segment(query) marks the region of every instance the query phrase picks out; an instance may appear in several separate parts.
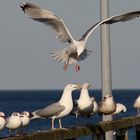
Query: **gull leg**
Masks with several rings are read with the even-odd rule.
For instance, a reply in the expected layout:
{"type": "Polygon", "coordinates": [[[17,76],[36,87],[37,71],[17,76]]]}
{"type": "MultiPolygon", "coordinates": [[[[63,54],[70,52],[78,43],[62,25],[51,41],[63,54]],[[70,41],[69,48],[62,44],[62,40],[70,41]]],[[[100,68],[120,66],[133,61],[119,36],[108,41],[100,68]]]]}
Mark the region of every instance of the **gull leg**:
{"type": "Polygon", "coordinates": [[[75,68],[76,70],[77,73],[80,69],[80,67],[79,63],[77,63],[75,68]]]}
{"type": "Polygon", "coordinates": [[[9,134],[10,138],[12,135],[12,131],[13,130],[9,129],[9,134]]]}
{"type": "Polygon", "coordinates": [[[54,129],[54,119],[52,119],[51,122],[51,129],[54,129]]]}
{"type": "Polygon", "coordinates": [[[61,128],[62,130],[62,126],[61,119],[59,119],[59,128],[61,128]]]}
{"type": "Polygon", "coordinates": [[[65,72],[67,69],[69,60],[67,60],[64,64],[63,68],[65,72]]]}
{"type": "Polygon", "coordinates": [[[65,72],[67,69],[68,64],[64,63],[64,64],[63,68],[65,72]]]}
{"type": "Polygon", "coordinates": [[[137,108],[138,116],[140,115],[140,111],[138,107],[138,110],[137,108]]]}
{"type": "Polygon", "coordinates": [[[57,120],[59,121],[59,128],[64,130],[67,131],[69,130],[67,129],[62,127],[61,119],[57,120]]]}

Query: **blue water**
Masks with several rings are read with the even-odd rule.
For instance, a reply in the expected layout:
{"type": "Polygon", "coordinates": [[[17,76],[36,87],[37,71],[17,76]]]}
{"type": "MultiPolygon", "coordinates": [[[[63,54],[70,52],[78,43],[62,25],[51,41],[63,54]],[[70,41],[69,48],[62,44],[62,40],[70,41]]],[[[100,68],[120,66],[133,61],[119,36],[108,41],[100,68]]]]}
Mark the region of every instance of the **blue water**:
{"type": "MultiPolygon", "coordinates": [[[[62,92],[62,90],[45,90],[47,91],[41,90],[42,91],[37,90],[33,91],[33,90],[28,91],[24,90],[26,91],[0,91],[0,111],[3,111],[8,116],[13,112],[18,111],[16,112],[21,112],[26,110],[30,112],[31,112],[38,109],[46,107],[46,106],[59,100],[61,96],[62,92]]],[[[134,101],[140,93],[140,89],[136,89],[138,90],[113,90],[113,95],[116,102],[118,102],[122,103],[126,105],[128,109],[128,111],[117,116],[119,118],[129,116],[133,116],[137,114],[137,112],[133,107],[133,103],[134,101]]],[[[73,126],[76,125],[83,124],[96,123],[102,119],[101,116],[95,115],[89,118],[82,117],[78,117],[77,119],[73,116],[68,116],[63,118],[62,121],[63,127],[73,126]]],[[[33,120],[25,129],[26,132],[32,132],[45,129],[49,129],[50,127],[50,119],[45,119],[47,120],[33,120]]],[[[94,96],[96,98],[97,102],[101,101],[101,91],[99,90],[90,90],[90,96],[94,96]]],[[[135,134],[133,129],[130,129],[130,131],[129,136],[130,140],[135,140],[135,134]]],[[[8,134],[9,134],[7,129],[4,129],[4,130],[0,132],[0,136],[3,137],[8,136],[8,134]]],[[[80,92],[77,91],[73,92],[73,99],[77,99],[79,97],[79,93],[80,92]]],[[[80,138],[80,140],[85,140],[89,139],[86,137],[82,137],[84,138],[80,138]]],[[[56,120],[55,127],[58,127],[58,124],[56,120]]]]}

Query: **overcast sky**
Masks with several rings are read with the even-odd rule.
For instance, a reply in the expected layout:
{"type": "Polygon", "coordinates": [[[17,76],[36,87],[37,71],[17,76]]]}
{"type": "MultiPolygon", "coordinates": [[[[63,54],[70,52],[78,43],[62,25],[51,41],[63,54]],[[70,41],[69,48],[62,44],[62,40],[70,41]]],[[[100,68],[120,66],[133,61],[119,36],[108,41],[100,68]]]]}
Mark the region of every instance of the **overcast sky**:
{"type": "MultiPolygon", "coordinates": [[[[80,63],[81,67],[80,72],[75,72],[74,65],[69,66],[67,72],[63,71],[63,64],[55,61],[51,56],[51,52],[53,52],[68,46],[68,44],[63,44],[55,39],[55,33],[51,28],[30,19],[23,13],[19,6],[23,0],[1,0],[0,3],[0,89],[58,89],[56,88],[62,89],[67,83],[80,83],[89,82],[92,86],[92,88],[99,89],[101,88],[101,84],[100,43],[100,29],[96,30],[89,38],[87,44],[87,48],[92,51],[92,54],[84,61],[80,63]]],[[[140,25],[140,17],[135,20],[124,23],[119,23],[111,25],[111,39],[112,85],[112,89],[127,88],[140,88],[140,25]]],[[[100,7],[99,0],[58,0],[30,0],[29,2],[36,4],[53,12],[64,20],[72,35],[78,40],[88,28],[100,20],[100,7]]],[[[110,16],[136,10],[140,10],[140,0],[110,0],[110,16]]]]}

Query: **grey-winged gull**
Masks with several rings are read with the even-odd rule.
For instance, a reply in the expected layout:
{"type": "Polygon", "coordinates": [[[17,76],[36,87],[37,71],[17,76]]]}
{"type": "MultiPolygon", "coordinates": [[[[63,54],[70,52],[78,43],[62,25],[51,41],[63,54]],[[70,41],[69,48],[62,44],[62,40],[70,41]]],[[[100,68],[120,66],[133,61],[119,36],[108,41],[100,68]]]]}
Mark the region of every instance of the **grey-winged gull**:
{"type": "Polygon", "coordinates": [[[136,107],[138,114],[139,116],[140,114],[140,94],[135,101],[133,105],[135,109],[136,107]]]}
{"type": "Polygon", "coordinates": [[[72,110],[73,108],[72,91],[73,91],[80,88],[82,87],[78,84],[79,85],[73,84],[69,84],[65,86],[63,93],[59,101],[50,105],[47,107],[43,109],[37,110],[33,112],[32,111],[33,117],[30,119],[45,118],[51,118],[52,120],[51,127],[53,130],[54,126],[54,121],[55,119],[59,119],[59,127],[62,128],[61,118],[68,115],[72,110]]]}
{"type": "Polygon", "coordinates": [[[79,40],[75,40],[70,33],[64,22],[61,18],[57,16],[53,13],[47,10],[43,9],[36,5],[29,3],[22,3],[20,6],[25,13],[34,20],[41,22],[47,25],[49,25],[55,30],[57,37],[60,41],[64,43],[68,42],[71,45],[55,53],[52,53],[52,57],[53,56],[55,60],[60,61],[64,63],[64,70],[66,70],[69,63],[70,64],[76,64],[76,68],[75,66],[76,71],[79,71],[80,69],[79,61],[85,59],[89,53],[89,52],[86,48],[86,43],[88,38],[93,31],[99,26],[103,24],[110,24],[118,22],[124,22],[139,17],[140,13],[140,11],[136,11],[125,13],[118,15],[113,16],[102,21],[98,22],[88,29],[79,40]]]}
{"type": "Polygon", "coordinates": [[[109,115],[115,112],[116,108],[116,104],[114,100],[112,95],[111,94],[107,94],[104,98],[103,96],[103,100],[100,102],[99,107],[99,113],[106,115],[109,115]]]}
{"type": "Polygon", "coordinates": [[[86,116],[90,114],[91,112],[92,114],[93,108],[93,103],[89,95],[89,94],[88,90],[91,85],[88,83],[84,83],[82,86],[82,87],[79,99],[75,101],[75,105],[73,110],[73,114],[75,114],[77,118],[77,116],[86,116]]]}

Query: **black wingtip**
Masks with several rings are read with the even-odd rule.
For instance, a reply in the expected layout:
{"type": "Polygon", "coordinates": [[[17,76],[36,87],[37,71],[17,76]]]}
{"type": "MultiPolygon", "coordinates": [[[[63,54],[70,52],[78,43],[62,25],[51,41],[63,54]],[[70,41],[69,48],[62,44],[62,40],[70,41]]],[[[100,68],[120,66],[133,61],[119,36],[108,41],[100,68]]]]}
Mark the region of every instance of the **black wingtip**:
{"type": "Polygon", "coordinates": [[[22,2],[21,6],[20,4],[20,7],[23,11],[25,14],[25,10],[27,5],[25,2],[22,2]]]}

